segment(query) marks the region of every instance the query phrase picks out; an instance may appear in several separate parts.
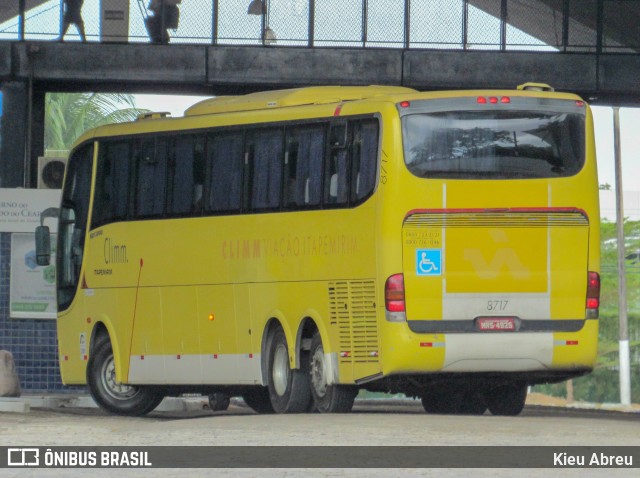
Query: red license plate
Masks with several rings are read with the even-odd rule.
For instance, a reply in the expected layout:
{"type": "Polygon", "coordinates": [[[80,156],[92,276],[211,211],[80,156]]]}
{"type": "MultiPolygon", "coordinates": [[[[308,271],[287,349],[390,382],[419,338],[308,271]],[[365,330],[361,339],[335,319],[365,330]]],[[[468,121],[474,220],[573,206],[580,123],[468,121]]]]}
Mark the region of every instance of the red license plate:
{"type": "Polygon", "coordinates": [[[515,331],[516,325],[514,318],[510,317],[504,318],[505,317],[497,318],[485,318],[487,317],[477,319],[477,326],[478,330],[483,331],[515,331]]]}

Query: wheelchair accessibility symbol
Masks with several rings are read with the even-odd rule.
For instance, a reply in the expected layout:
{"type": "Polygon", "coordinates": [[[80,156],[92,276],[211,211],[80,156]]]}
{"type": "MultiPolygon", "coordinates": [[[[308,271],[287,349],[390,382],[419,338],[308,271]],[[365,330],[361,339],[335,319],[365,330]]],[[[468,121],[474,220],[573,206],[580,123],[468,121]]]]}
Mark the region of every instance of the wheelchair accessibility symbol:
{"type": "Polygon", "coordinates": [[[417,275],[422,276],[441,275],[442,273],[441,249],[420,249],[416,251],[416,271],[417,275]]]}

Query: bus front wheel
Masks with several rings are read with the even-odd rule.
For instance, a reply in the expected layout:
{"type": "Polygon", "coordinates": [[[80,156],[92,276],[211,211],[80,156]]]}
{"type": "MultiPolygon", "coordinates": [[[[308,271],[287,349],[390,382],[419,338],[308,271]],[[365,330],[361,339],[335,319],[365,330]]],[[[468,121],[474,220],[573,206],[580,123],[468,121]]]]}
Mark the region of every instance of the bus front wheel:
{"type": "Polygon", "coordinates": [[[324,413],[347,413],[351,411],[358,391],[357,387],[353,386],[333,384],[329,385],[327,378],[329,371],[320,334],[316,332],[313,337],[311,345],[310,359],[311,392],[317,411],[324,413]]]}
{"type": "Polygon", "coordinates": [[[268,361],[269,378],[268,387],[271,403],[276,413],[301,413],[308,410],[311,399],[309,381],[308,364],[307,360],[300,360],[301,365],[300,369],[291,369],[286,337],[282,329],[278,328],[271,339],[269,348],[268,361]]]}
{"type": "Polygon", "coordinates": [[[133,416],[145,415],[155,409],[160,403],[164,397],[159,391],[150,388],[135,386],[119,383],[116,379],[114,358],[111,343],[107,337],[101,337],[97,342],[89,358],[87,368],[87,380],[90,392],[93,398],[100,407],[114,414],[133,416]]]}

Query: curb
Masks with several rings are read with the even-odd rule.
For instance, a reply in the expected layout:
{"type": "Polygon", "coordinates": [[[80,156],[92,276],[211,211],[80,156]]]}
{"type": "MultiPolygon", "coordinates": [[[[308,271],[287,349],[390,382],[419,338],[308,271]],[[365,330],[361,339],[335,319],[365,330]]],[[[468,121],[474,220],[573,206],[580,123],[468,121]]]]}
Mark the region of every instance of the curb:
{"type": "MultiPolygon", "coordinates": [[[[34,395],[32,396],[24,396],[16,398],[0,397],[0,412],[21,413],[29,413],[32,408],[45,408],[49,409],[66,408],[99,408],[90,395],[57,395],[53,396],[41,395],[34,395]]],[[[154,411],[163,412],[179,412],[205,410],[209,409],[208,401],[207,397],[166,397],[154,411]]]]}

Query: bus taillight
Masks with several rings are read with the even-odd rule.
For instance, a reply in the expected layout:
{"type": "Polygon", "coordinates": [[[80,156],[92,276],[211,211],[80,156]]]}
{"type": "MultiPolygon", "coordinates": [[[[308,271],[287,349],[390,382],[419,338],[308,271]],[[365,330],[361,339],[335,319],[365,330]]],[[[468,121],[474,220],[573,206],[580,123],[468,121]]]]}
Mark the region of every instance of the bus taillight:
{"type": "Polygon", "coordinates": [[[599,314],[600,285],[600,277],[597,272],[589,271],[588,274],[588,282],[586,302],[586,318],[598,318],[599,314]]]}
{"type": "Polygon", "coordinates": [[[399,273],[388,277],[385,284],[385,304],[387,320],[395,322],[406,321],[405,309],[405,295],[403,274],[399,273]]]}

